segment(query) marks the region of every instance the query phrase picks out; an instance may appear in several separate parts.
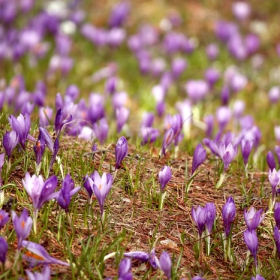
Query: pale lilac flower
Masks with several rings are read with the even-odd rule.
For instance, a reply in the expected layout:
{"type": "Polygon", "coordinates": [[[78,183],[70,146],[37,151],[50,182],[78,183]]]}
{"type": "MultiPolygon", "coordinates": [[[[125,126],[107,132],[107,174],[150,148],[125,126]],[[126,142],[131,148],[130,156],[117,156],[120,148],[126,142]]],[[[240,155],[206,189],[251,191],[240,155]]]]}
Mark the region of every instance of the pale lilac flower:
{"type": "Polygon", "coordinates": [[[161,190],[161,192],[163,192],[165,187],[170,180],[172,176],[171,168],[168,166],[164,166],[159,173],[159,179],[161,190]]]}
{"type": "Polygon", "coordinates": [[[172,71],[173,76],[175,79],[179,78],[182,73],[184,72],[187,67],[187,63],[185,59],[181,58],[176,58],[172,60],[171,69],[171,73],[172,71]]]}
{"type": "Polygon", "coordinates": [[[233,114],[236,119],[240,119],[243,114],[245,108],[245,104],[244,101],[240,100],[236,100],[234,103],[233,108],[233,114]]]}
{"type": "Polygon", "coordinates": [[[26,248],[27,252],[23,255],[23,258],[30,262],[32,265],[47,264],[56,264],[61,265],[70,266],[69,263],[61,261],[57,259],[50,256],[44,248],[39,244],[30,241],[24,240],[22,242],[22,247],[26,248]]]}
{"type": "Polygon", "coordinates": [[[200,165],[205,161],[206,157],[206,151],[203,147],[202,144],[198,144],[195,149],[193,157],[192,168],[192,175],[200,165]]]}
{"type": "Polygon", "coordinates": [[[256,230],[259,224],[261,223],[265,216],[265,214],[262,214],[262,209],[258,211],[256,211],[254,207],[251,207],[249,211],[244,210],[244,219],[248,229],[250,231],[256,230]]]}
{"type": "Polygon", "coordinates": [[[37,178],[36,174],[31,177],[29,173],[27,172],[24,179],[22,180],[24,188],[25,188],[28,194],[31,198],[35,209],[35,212],[39,210],[43,205],[46,202],[52,199],[57,198],[59,192],[54,192],[57,186],[57,177],[54,175],[49,178],[44,182],[43,178],[40,174],[37,178]]]}
{"type": "Polygon", "coordinates": [[[214,121],[214,116],[212,115],[206,115],[203,120],[204,120],[204,121],[206,125],[206,137],[211,139],[213,135],[214,121]]]}
{"type": "Polygon", "coordinates": [[[200,238],[205,228],[207,217],[207,210],[204,208],[200,206],[198,206],[196,210],[194,209],[196,208],[192,207],[191,212],[192,217],[198,228],[200,238]]]}
{"type": "Polygon", "coordinates": [[[34,273],[27,269],[26,271],[25,269],[25,271],[27,275],[29,280],[50,280],[51,274],[51,270],[49,265],[45,265],[42,270],[41,272],[34,272],[34,273]]]}
{"type": "Polygon", "coordinates": [[[150,112],[145,112],[143,115],[141,125],[141,127],[147,128],[148,127],[152,127],[154,119],[154,113],[150,112]]]}
{"type": "Polygon", "coordinates": [[[206,49],[206,53],[208,57],[209,60],[215,60],[217,57],[219,53],[219,49],[217,45],[213,43],[211,44],[209,44],[206,49]]]}
{"type": "Polygon", "coordinates": [[[130,257],[130,258],[139,260],[143,262],[145,262],[149,260],[150,256],[148,253],[140,251],[131,251],[133,252],[128,252],[124,253],[125,258],[126,257],[130,257]]]}
{"type": "Polygon", "coordinates": [[[270,183],[272,187],[272,198],[274,198],[276,194],[276,190],[278,185],[279,185],[280,181],[280,170],[278,171],[277,172],[275,168],[271,171],[271,170],[270,168],[268,178],[270,183]]]}
{"type": "Polygon", "coordinates": [[[250,231],[247,229],[244,233],[244,240],[249,250],[253,256],[255,261],[255,265],[257,265],[257,257],[258,243],[258,239],[255,231],[250,231]]]}
{"type": "Polygon", "coordinates": [[[225,234],[227,238],[228,237],[230,233],[231,225],[235,217],[236,211],[235,202],[234,204],[234,199],[231,197],[229,197],[226,202],[222,209],[222,214],[223,222],[225,230],[225,234]]]}
{"type": "Polygon", "coordinates": [[[103,173],[102,177],[101,178],[97,171],[96,170],[93,174],[93,176],[88,178],[88,181],[94,193],[98,200],[100,207],[101,217],[103,216],[104,208],[104,204],[106,197],[108,194],[112,186],[113,180],[113,178],[111,174],[103,173]]]}
{"type": "Polygon", "coordinates": [[[131,269],[131,259],[127,258],[123,258],[125,259],[122,259],[119,265],[118,272],[118,280],[132,280],[132,275],[130,271],[131,269]]]}
{"type": "Polygon", "coordinates": [[[122,92],[118,92],[113,95],[112,98],[112,103],[115,109],[123,107],[127,102],[128,98],[127,93],[123,91],[122,92]]]}
{"type": "Polygon", "coordinates": [[[221,141],[219,144],[218,148],[219,150],[219,155],[222,160],[224,164],[224,170],[227,170],[229,166],[230,163],[232,162],[236,155],[238,151],[238,148],[231,143],[230,142],[227,146],[221,141]]]}
{"type": "Polygon", "coordinates": [[[29,235],[32,225],[33,222],[31,217],[29,217],[26,208],[24,208],[22,213],[20,217],[19,218],[13,210],[12,213],[12,219],[14,227],[18,240],[18,248],[19,250],[21,246],[24,239],[26,239],[29,235]]]}
{"type": "Polygon", "coordinates": [[[221,106],[223,107],[219,107],[216,112],[216,117],[219,124],[221,130],[224,129],[224,128],[230,120],[231,118],[231,112],[230,108],[229,108],[225,106],[221,106]]]}
{"type": "Polygon", "coordinates": [[[122,129],[122,128],[127,121],[129,116],[130,112],[127,108],[123,107],[121,107],[116,109],[116,114],[117,128],[117,132],[120,133],[122,129]]]}
{"type": "Polygon", "coordinates": [[[210,88],[212,88],[215,84],[220,78],[220,73],[217,69],[213,68],[209,68],[205,70],[204,75],[205,78],[210,88]]]}
{"type": "Polygon", "coordinates": [[[251,6],[246,2],[237,1],[232,4],[232,11],[235,17],[239,20],[245,20],[250,16],[251,12],[251,6]]]}
{"type": "Polygon", "coordinates": [[[186,91],[190,99],[195,103],[199,101],[204,98],[207,94],[209,90],[208,84],[205,81],[201,80],[191,80],[187,82],[185,86],[186,91]]]}
{"type": "Polygon", "coordinates": [[[93,129],[95,137],[99,140],[100,144],[103,144],[107,138],[108,137],[108,133],[109,127],[107,122],[105,118],[103,118],[93,124],[93,129]]]}
{"type": "Polygon", "coordinates": [[[191,279],[192,280],[206,280],[206,279],[200,276],[196,276],[191,279]]]}
{"type": "Polygon", "coordinates": [[[279,86],[275,86],[271,88],[268,93],[268,96],[271,103],[277,103],[280,99],[280,88],[279,86]]]}
{"type": "Polygon", "coordinates": [[[280,144],[280,126],[275,126],[274,129],[275,139],[276,137],[277,142],[279,142],[280,144]]]}
{"type": "Polygon", "coordinates": [[[215,28],[215,32],[218,38],[222,41],[226,43],[227,42],[228,42],[231,37],[238,33],[238,30],[237,25],[231,22],[223,21],[218,21],[215,28]]]}

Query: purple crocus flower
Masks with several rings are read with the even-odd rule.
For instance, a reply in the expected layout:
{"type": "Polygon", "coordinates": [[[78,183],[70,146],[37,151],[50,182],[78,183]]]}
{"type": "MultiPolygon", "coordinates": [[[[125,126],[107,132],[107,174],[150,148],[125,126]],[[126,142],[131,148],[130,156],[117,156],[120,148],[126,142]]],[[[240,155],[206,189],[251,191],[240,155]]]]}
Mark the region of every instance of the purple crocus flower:
{"type": "Polygon", "coordinates": [[[116,144],[115,151],[115,155],[116,161],[115,168],[118,169],[121,167],[121,163],[126,156],[128,152],[128,144],[126,138],[123,136],[119,138],[116,144]]]}
{"type": "Polygon", "coordinates": [[[247,229],[244,233],[244,240],[249,250],[253,256],[254,257],[255,265],[257,265],[257,257],[258,243],[258,239],[255,231],[250,231],[247,229]]]}
{"type": "Polygon", "coordinates": [[[207,94],[209,90],[209,88],[207,82],[202,80],[191,80],[187,82],[185,86],[186,91],[190,99],[195,103],[199,101],[204,98],[207,94]]]}
{"type": "Polygon", "coordinates": [[[62,209],[64,209],[67,213],[69,210],[69,206],[71,197],[77,193],[80,189],[81,188],[80,186],[75,188],[75,186],[74,182],[69,174],[67,174],[64,179],[62,183],[62,187],[60,191],[59,192],[59,196],[56,198],[58,203],[62,209]]]}
{"type": "Polygon", "coordinates": [[[268,93],[268,96],[271,103],[277,103],[280,99],[280,87],[276,86],[275,86],[271,88],[268,93]]]}
{"type": "Polygon", "coordinates": [[[26,271],[25,269],[25,271],[27,275],[29,280],[50,280],[51,274],[51,270],[49,265],[45,265],[42,270],[41,272],[34,272],[34,273],[27,269],[26,271]]]}
{"type": "Polygon", "coordinates": [[[54,152],[54,146],[53,148],[54,144],[52,138],[49,134],[47,130],[41,127],[39,127],[39,134],[38,138],[40,141],[44,141],[47,146],[51,152],[54,152]]]}
{"type": "Polygon", "coordinates": [[[220,130],[223,130],[229,121],[230,121],[231,117],[231,109],[226,106],[221,106],[223,107],[219,107],[216,112],[216,117],[220,127],[220,130]]]}
{"type": "Polygon", "coordinates": [[[141,145],[144,145],[148,143],[151,143],[155,142],[160,133],[159,130],[152,127],[142,127],[140,130],[140,134],[142,139],[141,141],[141,145]]]}
{"type": "Polygon", "coordinates": [[[251,280],[264,280],[266,279],[261,276],[262,275],[257,274],[256,277],[252,277],[251,280]]]}
{"type": "Polygon", "coordinates": [[[226,146],[221,140],[218,148],[219,150],[219,155],[222,160],[224,164],[224,170],[227,170],[229,166],[230,163],[232,162],[236,155],[238,151],[238,148],[231,143],[230,143],[226,146]]]}
{"type": "Polygon", "coordinates": [[[245,20],[250,16],[251,12],[251,5],[250,7],[249,3],[239,1],[232,3],[232,11],[237,20],[245,20]]]}
{"type": "Polygon", "coordinates": [[[49,121],[52,119],[53,109],[52,109],[49,107],[42,107],[40,108],[39,109],[39,124],[41,127],[45,127],[49,125],[49,121]]]}
{"type": "Polygon", "coordinates": [[[42,207],[44,203],[50,200],[58,197],[59,192],[54,192],[57,186],[57,178],[55,175],[50,177],[44,182],[43,178],[40,174],[38,177],[35,175],[32,176],[32,178],[28,172],[25,174],[25,178],[22,181],[24,187],[31,198],[36,212],[42,207]]]}
{"type": "Polygon", "coordinates": [[[59,135],[64,125],[65,125],[69,124],[72,120],[72,115],[66,117],[66,118],[64,117],[62,109],[61,108],[59,109],[58,110],[56,114],[55,121],[55,130],[57,134],[58,135],[59,135]]]}
{"type": "Polygon", "coordinates": [[[206,115],[203,120],[204,120],[204,121],[206,125],[206,137],[210,139],[211,139],[213,135],[214,121],[214,116],[210,114],[211,115],[206,115]]]}
{"type": "Polygon", "coordinates": [[[13,210],[12,213],[12,218],[14,227],[18,240],[18,248],[19,250],[21,246],[24,239],[28,237],[33,223],[32,218],[28,216],[28,213],[26,209],[24,208],[22,213],[20,217],[19,218],[13,210]]]}
{"type": "Polygon", "coordinates": [[[158,261],[157,257],[156,260],[157,266],[164,272],[165,276],[169,279],[171,279],[171,275],[172,263],[171,259],[168,253],[164,251],[161,255],[159,261],[158,261]]]}
{"type": "Polygon", "coordinates": [[[43,264],[43,265],[50,264],[56,264],[61,265],[70,266],[69,263],[61,261],[57,259],[50,256],[44,248],[39,244],[30,241],[24,240],[22,242],[22,247],[26,248],[27,252],[23,255],[23,258],[30,262],[32,265],[36,265],[43,264]]]}
{"type": "Polygon", "coordinates": [[[0,236],[0,263],[1,261],[3,265],[5,264],[7,251],[8,249],[8,245],[4,237],[0,236]]]}
{"type": "Polygon", "coordinates": [[[42,159],[45,149],[45,142],[43,138],[37,140],[35,145],[34,145],[33,149],[35,153],[36,159],[36,164],[37,166],[41,163],[42,159]]]}
{"type": "Polygon", "coordinates": [[[166,132],[165,131],[163,142],[162,144],[161,155],[165,155],[166,153],[166,151],[169,146],[172,142],[174,138],[174,132],[173,128],[168,129],[166,132]]]}
{"type": "Polygon", "coordinates": [[[170,167],[168,166],[164,166],[159,173],[159,183],[160,181],[161,192],[164,192],[164,189],[167,184],[170,180],[172,176],[172,172],[170,167]]]}
{"type": "Polygon", "coordinates": [[[9,220],[9,215],[6,211],[2,210],[0,210],[0,229],[4,227],[4,226],[9,220]]]}
{"type": "Polygon", "coordinates": [[[214,68],[210,68],[206,69],[206,70],[204,74],[204,76],[210,88],[214,88],[213,87],[215,84],[220,78],[220,72],[214,68]]]}
{"type": "Polygon", "coordinates": [[[18,143],[18,135],[15,131],[11,130],[13,131],[7,132],[5,133],[3,137],[3,146],[8,157],[8,159],[10,159],[12,151],[17,145],[18,143]]]}
{"type": "Polygon", "coordinates": [[[172,74],[175,79],[178,79],[183,72],[184,72],[187,67],[187,63],[185,59],[181,58],[175,58],[172,62],[171,66],[171,70],[172,74]]]}
{"type": "Polygon", "coordinates": [[[141,123],[141,127],[147,128],[148,127],[152,127],[154,119],[154,113],[150,112],[147,112],[143,114],[142,122],[141,123]]]}
{"type": "Polygon", "coordinates": [[[256,211],[254,207],[251,207],[249,211],[244,210],[244,219],[248,229],[250,231],[256,230],[259,224],[261,223],[265,216],[265,214],[261,215],[263,210],[256,211]]]}
{"type": "Polygon", "coordinates": [[[124,23],[128,15],[130,10],[130,6],[128,2],[126,1],[121,1],[113,9],[109,19],[109,25],[111,28],[114,27],[121,27],[124,23]]]}
{"type": "Polygon", "coordinates": [[[111,174],[103,173],[102,177],[101,178],[97,171],[95,171],[91,177],[88,177],[88,181],[93,191],[93,192],[97,198],[100,206],[101,217],[103,216],[104,208],[104,202],[112,186],[113,180],[113,178],[111,174]]]}
{"type": "Polygon", "coordinates": [[[276,225],[278,228],[279,230],[280,228],[280,202],[276,202],[274,208],[274,216],[276,224],[276,225]]]}
{"type": "Polygon", "coordinates": [[[1,153],[0,156],[0,187],[2,184],[2,177],[1,177],[3,165],[4,165],[5,153],[1,153]]]}
{"type": "Polygon", "coordinates": [[[241,144],[241,150],[243,158],[244,164],[247,165],[248,161],[248,159],[252,150],[254,142],[249,140],[242,139],[241,144]]]}
{"type": "Polygon", "coordinates": [[[139,260],[143,262],[145,262],[149,260],[150,255],[148,253],[140,251],[134,251],[125,253],[124,254],[125,257],[130,257],[130,258],[139,260]]]}
{"type": "Polygon", "coordinates": [[[9,122],[13,130],[17,133],[19,140],[19,142],[23,149],[25,149],[25,143],[27,139],[29,133],[30,127],[30,116],[27,114],[26,113],[24,117],[21,113],[16,119],[13,115],[10,115],[9,120],[9,122]]]}
{"type": "Polygon", "coordinates": [[[236,100],[234,103],[233,108],[233,114],[236,119],[240,119],[242,116],[244,112],[245,106],[245,105],[244,101],[240,100],[236,100]]]}
{"type": "Polygon", "coordinates": [[[224,105],[224,106],[228,105],[230,97],[230,90],[228,86],[224,86],[221,91],[220,97],[221,99],[222,105],[224,105]]]}
{"type": "Polygon", "coordinates": [[[122,129],[122,128],[127,121],[129,116],[130,111],[126,108],[125,107],[121,107],[116,109],[116,114],[117,128],[117,132],[120,133],[122,129]]]}
{"type": "Polygon", "coordinates": [[[119,265],[118,272],[118,280],[132,280],[132,275],[130,271],[131,269],[131,259],[127,258],[123,258],[125,259],[122,259],[119,265]]]}
{"type": "Polygon", "coordinates": [[[206,151],[203,147],[202,144],[198,144],[195,149],[193,157],[192,168],[192,175],[200,165],[205,161],[206,157],[206,151]]]}
{"type": "Polygon", "coordinates": [[[279,230],[277,226],[275,226],[274,229],[274,240],[276,245],[278,257],[280,258],[280,234],[279,230]]]}
{"type": "Polygon", "coordinates": [[[271,172],[271,168],[269,171],[268,178],[270,183],[272,187],[272,198],[274,198],[276,194],[276,190],[278,185],[279,185],[280,181],[280,170],[278,171],[276,171],[275,167],[271,172]]]}
{"type": "Polygon", "coordinates": [[[196,276],[191,279],[192,280],[204,280],[206,279],[200,276],[196,276]]]}
{"type": "Polygon", "coordinates": [[[198,228],[200,238],[205,228],[205,226],[207,218],[207,213],[206,209],[200,206],[199,205],[195,211],[195,209],[193,206],[191,212],[192,217],[198,228]]]}
{"type": "Polygon", "coordinates": [[[104,143],[108,136],[108,131],[109,127],[107,122],[105,118],[101,118],[97,124],[97,122],[93,124],[93,129],[95,137],[99,140],[100,144],[102,144],[104,143]]]}
{"type": "Polygon", "coordinates": [[[59,137],[57,137],[54,142],[53,148],[53,152],[49,167],[49,169],[51,169],[56,158],[59,148],[59,137]]]}
{"type": "Polygon", "coordinates": [[[209,234],[212,232],[213,225],[216,217],[216,211],[215,204],[213,203],[207,203],[205,207],[205,209],[207,216],[206,220],[206,224],[205,224],[209,234]]]}
{"type": "Polygon", "coordinates": [[[225,230],[225,234],[227,238],[228,237],[230,233],[231,225],[235,217],[236,211],[235,202],[234,204],[234,199],[231,197],[229,197],[226,202],[222,209],[222,216],[225,230]]]}
{"type": "Polygon", "coordinates": [[[206,53],[209,60],[215,60],[217,57],[219,53],[219,49],[217,45],[212,43],[213,44],[209,44],[206,49],[206,53]]]}
{"type": "Polygon", "coordinates": [[[276,164],[273,153],[270,151],[267,153],[266,160],[268,165],[271,171],[276,168],[276,164]]]}

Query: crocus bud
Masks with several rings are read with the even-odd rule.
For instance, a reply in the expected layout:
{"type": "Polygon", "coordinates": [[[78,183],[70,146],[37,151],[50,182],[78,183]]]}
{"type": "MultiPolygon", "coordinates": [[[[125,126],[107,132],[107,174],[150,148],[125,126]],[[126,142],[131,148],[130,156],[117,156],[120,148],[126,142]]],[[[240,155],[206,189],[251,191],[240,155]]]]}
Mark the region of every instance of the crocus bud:
{"type": "Polygon", "coordinates": [[[159,173],[159,179],[161,188],[161,192],[163,192],[166,185],[170,180],[172,176],[171,168],[168,166],[164,166],[159,173]]]}
{"type": "Polygon", "coordinates": [[[200,165],[205,161],[206,157],[206,151],[203,147],[202,144],[198,144],[196,148],[195,149],[193,157],[192,168],[192,175],[200,165]]]}
{"type": "Polygon", "coordinates": [[[173,128],[169,128],[171,129],[168,129],[165,133],[162,145],[161,154],[161,155],[165,155],[166,153],[166,151],[169,146],[172,142],[174,138],[174,132],[173,128]]]}
{"type": "Polygon", "coordinates": [[[167,252],[163,252],[160,257],[159,261],[159,265],[158,265],[160,269],[164,272],[165,276],[169,279],[171,279],[171,274],[172,264],[169,254],[167,252]]]}
{"type": "Polygon", "coordinates": [[[217,58],[219,51],[219,50],[217,46],[218,45],[213,44],[209,44],[206,49],[206,53],[208,57],[209,60],[215,60],[217,58]]]}
{"type": "Polygon", "coordinates": [[[255,261],[256,266],[257,264],[257,257],[258,243],[258,239],[255,231],[250,231],[247,229],[244,233],[244,240],[249,250],[253,256],[255,261]]]}
{"type": "Polygon", "coordinates": [[[231,112],[230,108],[226,107],[227,106],[223,106],[219,108],[218,108],[216,112],[216,117],[219,124],[221,130],[224,129],[224,128],[230,120],[231,118],[231,112]]]}
{"type": "Polygon", "coordinates": [[[0,230],[9,220],[9,214],[3,210],[0,210],[0,230]]]}
{"type": "Polygon", "coordinates": [[[185,59],[181,58],[176,58],[172,61],[171,70],[172,74],[175,79],[179,78],[180,75],[184,72],[187,67],[187,63],[185,59]]]}
{"type": "Polygon", "coordinates": [[[246,140],[242,139],[241,144],[241,150],[243,158],[243,159],[245,166],[248,162],[248,159],[252,150],[253,146],[253,141],[246,140]]]}
{"type": "Polygon", "coordinates": [[[204,76],[210,88],[214,88],[213,87],[215,84],[220,78],[220,72],[214,68],[209,68],[205,71],[204,76]]]}
{"type": "Polygon", "coordinates": [[[230,90],[228,86],[224,86],[221,91],[221,101],[222,105],[226,106],[227,104],[228,106],[230,95],[230,90]]]}
{"type": "Polygon", "coordinates": [[[209,235],[212,231],[213,226],[216,216],[216,211],[215,204],[213,203],[207,203],[205,207],[206,215],[207,213],[206,223],[206,227],[208,231],[209,235]]]}
{"type": "Polygon", "coordinates": [[[280,228],[280,202],[276,202],[274,208],[274,217],[276,224],[276,225],[278,228],[279,230],[280,228]]]}
{"type": "Polygon", "coordinates": [[[150,255],[148,253],[140,251],[134,251],[125,253],[124,254],[125,257],[130,257],[130,258],[139,260],[143,262],[145,262],[149,260],[150,255]]]}
{"type": "Polygon", "coordinates": [[[269,168],[271,171],[276,168],[276,164],[273,153],[272,153],[270,150],[267,154],[266,158],[268,166],[269,166],[269,168]]]}
{"type": "Polygon", "coordinates": [[[1,261],[3,265],[4,264],[6,260],[6,256],[8,248],[8,245],[5,239],[1,236],[0,237],[0,263],[1,261]]]}
{"type": "Polygon", "coordinates": [[[201,80],[191,80],[187,82],[185,86],[186,91],[190,99],[195,103],[199,101],[204,98],[207,94],[209,90],[208,84],[205,81],[201,80]]]}
{"type": "Polygon", "coordinates": [[[206,125],[206,137],[211,139],[213,135],[214,122],[214,118],[213,115],[208,115],[204,117],[204,121],[206,125]]]}
{"type": "Polygon", "coordinates": [[[116,114],[117,128],[117,132],[120,133],[122,129],[122,128],[127,121],[129,116],[130,112],[127,108],[123,107],[121,107],[116,109],[116,114]]]}
{"type": "Polygon", "coordinates": [[[274,240],[276,245],[278,257],[280,258],[280,234],[279,230],[277,226],[275,226],[274,229],[274,240]]]}
{"type": "Polygon", "coordinates": [[[245,2],[237,1],[232,4],[232,11],[237,20],[245,20],[250,16],[251,12],[251,8],[249,4],[245,2]]]}
{"type": "Polygon", "coordinates": [[[126,156],[128,152],[128,144],[126,138],[123,136],[119,138],[116,144],[115,150],[116,166],[115,164],[116,169],[119,169],[122,161],[126,156]]]}
{"type": "Polygon", "coordinates": [[[265,214],[261,215],[261,214],[263,210],[256,211],[254,207],[251,207],[249,211],[244,210],[244,219],[248,229],[250,231],[256,230],[258,226],[264,218],[265,214]]]}
{"type": "Polygon", "coordinates": [[[10,158],[12,151],[16,146],[18,143],[18,134],[14,131],[9,131],[11,132],[6,132],[3,137],[3,146],[8,157],[8,159],[10,158]]]}
{"type": "Polygon", "coordinates": [[[192,217],[198,228],[200,238],[205,228],[205,226],[207,218],[207,213],[206,209],[200,206],[199,205],[195,211],[195,209],[193,206],[191,212],[192,217]]]}
{"type": "Polygon", "coordinates": [[[130,273],[131,267],[131,260],[129,258],[126,258],[122,259],[119,265],[118,271],[118,275],[119,279],[132,279],[132,274],[130,273]]]}
{"type": "Polygon", "coordinates": [[[225,230],[225,234],[227,238],[228,237],[230,233],[231,225],[235,217],[236,211],[235,202],[234,204],[234,199],[231,197],[229,197],[226,202],[222,209],[222,216],[225,230]]]}

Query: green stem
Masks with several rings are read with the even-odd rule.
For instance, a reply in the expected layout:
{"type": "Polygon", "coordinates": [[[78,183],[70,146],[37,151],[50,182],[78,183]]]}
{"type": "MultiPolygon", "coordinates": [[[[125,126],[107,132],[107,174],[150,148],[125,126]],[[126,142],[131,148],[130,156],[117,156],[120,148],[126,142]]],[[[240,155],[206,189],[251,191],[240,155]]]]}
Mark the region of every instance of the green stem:
{"type": "Polygon", "coordinates": [[[33,227],[34,233],[36,236],[37,232],[37,223],[38,211],[36,208],[34,211],[33,222],[33,227]]]}
{"type": "Polygon", "coordinates": [[[159,197],[159,210],[162,210],[164,202],[165,196],[166,196],[166,192],[160,192],[159,197]]]}

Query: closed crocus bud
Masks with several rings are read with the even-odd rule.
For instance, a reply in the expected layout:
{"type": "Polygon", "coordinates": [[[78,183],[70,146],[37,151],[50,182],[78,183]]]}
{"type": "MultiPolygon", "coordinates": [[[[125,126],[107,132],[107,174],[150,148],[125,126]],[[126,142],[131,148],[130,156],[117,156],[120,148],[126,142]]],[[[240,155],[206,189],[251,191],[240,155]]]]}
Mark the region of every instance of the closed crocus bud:
{"type": "Polygon", "coordinates": [[[231,118],[231,112],[230,108],[226,107],[227,106],[223,106],[219,108],[218,108],[216,112],[216,117],[219,124],[221,130],[224,129],[224,128],[230,120],[231,118]]]}
{"type": "Polygon", "coordinates": [[[36,159],[36,164],[39,165],[41,163],[42,159],[45,149],[45,142],[42,138],[40,141],[39,138],[36,142],[36,143],[33,148],[33,149],[35,153],[36,159]]]}
{"type": "Polygon", "coordinates": [[[119,265],[118,272],[118,279],[129,280],[127,279],[132,279],[132,274],[130,273],[131,267],[131,260],[129,258],[125,258],[123,259],[122,259],[119,265]]]}
{"type": "Polygon", "coordinates": [[[255,231],[250,231],[247,229],[244,233],[244,240],[249,250],[253,256],[254,257],[255,265],[257,265],[257,257],[258,243],[258,239],[255,231]]]}
{"type": "Polygon", "coordinates": [[[250,231],[256,230],[258,226],[262,221],[264,218],[265,214],[261,215],[263,210],[256,211],[254,207],[251,207],[249,211],[244,210],[244,219],[248,229],[250,231]]]}
{"type": "Polygon", "coordinates": [[[274,240],[276,245],[278,257],[280,258],[280,234],[279,230],[277,226],[275,226],[274,229],[274,240]]]}
{"type": "Polygon", "coordinates": [[[165,187],[170,180],[172,176],[171,168],[168,166],[164,166],[159,173],[159,179],[161,190],[161,192],[163,192],[165,187]]]}
{"type": "Polygon", "coordinates": [[[279,166],[280,164],[280,146],[275,146],[275,150],[278,162],[279,166]]]}
{"type": "Polygon", "coordinates": [[[139,260],[143,262],[145,262],[149,260],[150,256],[148,253],[140,251],[134,251],[125,253],[124,254],[125,257],[130,257],[130,258],[139,260]]]}
{"type": "Polygon", "coordinates": [[[129,116],[130,112],[127,108],[123,107],[119,108],[117,108],[116,111],[117,130],[118,133],[120,133],[122,129],[122,128],[127,121],[129,116]]]}
{"type": "Polygon", "coordinates": [[[250,16],[251,12],[251,8],[249,4],[245,2],[237,1],[239,2],[234,2],[232,5],[232,11],[237,20],[245,20],[250,16]]]}
{"type": "Polygon", "coordinates": [[[203,147],[202,144],[198,144],[196,148],[195,149],[193,157],[192,168],[192,175],[200,165],[205,161],[206,157],[206,151],[203,147]]]}
{"type": "Polygon", "coordinates": [[[236,119],[240,119],[243,114],[245,108],[245,104],[244,101],[240,100],[239,100],[235,101],[235,102],[233,106],[233,114],[236,119]]]}
{"type": "Polygon", "coordinates": [[[277,172],[275,168],[271,171],[271,168],[269,171],[268,178],[272,188],[272,198],[274,198],[276,194],[276,190],[278,185],[279,185],[280,181],[280,170],[278,171],[277,172]]]}
{"type": "Polygon", "coordinates": [[[222,209],[222,216],[225,230],[225,234],[227,238],[228,237],[230,233],[231,225],[235,217],[236,211],[235,202],[234,204],[234,199],[231,197],[229,197],[226,202],[222,209]]]}
{"type": "Polygon", "coordinates": [[[228,86],[224,86],[221,91],[221,101],[222,105],[226,106],[227,104],[228,106],[230,95],[230,90],[228,86]]]}
{"type": "Polygon", "coordinates": [[[128,144],[126,138],[123,136],[119,138],[116,144],[115,151],[115,157],[116,161],[115,168],[118,169],[120,168],[122,160],[125,158],[128,152],[128,144]]]}
{"type": "Polygon", "coordinates": [[[220,78],[220,72],[214,68],[209,68],[205,71],[204,76],[210,88],[212,88],[215,84],[220,78]]]}
{"type": "Polygon", "coordinates": [[[6,258],[8,247],[8,245],[5,239],[1,236],[0,237],[0,262],[2,262],[3,266],[6,260],[6,258]]]}
{"type": "Polygon", "coordinates": [[[187,63],[185,59],[181,58],[175,58],[172,62],[171,66],[171,70],[172,74],[175,79],[179,78],[182,73],[184,72],[187,67],[187,63]]]}
{"type": "Polygon", "coordinates": [[[207,203],[205,207],[206,215],[207,213],[206,223],[206,227],[208,231],[208,233],[211,233],[212,231],[213,226],[216,216],[216,211],[215,204],[213,203],[207,203]]]}
{"type": "Polygon", "coordinates": [[[49,107],[44,107],[46,108],[41,107],[40,109],[39,107],[39,124],[41,127],[45,127],[49,125],[49,121],[52,119],[53,109],[52,109],[49,107]]]}
{"type": "Polygon", "coordinates": [[[12,150],[17,146],[18,142],[18,134],[14,131],[9,131],[11,132],[6,132],[3,137],[3,146],[8,157],[8,160],[11,156],[12,150]]]}
{"type": "Polygon", "coordinates": [[[79,94],[79,92],[80,92],[78,87],[75,85],[71,85],[67,87],[65,94],[65,96],[70,97],[71,100],[74,101],[78,98],[79,94]]]}
{"type": "Polygon", "coordinates": [[[276,168],[276,164],[273,153],[270,151],[267,153],[266,160],[270,170],[272,170],[276,168]]]}
{"type": "Polygon", "coordinates": [[[169,279],[171,279],[171,274],[172,264],[169,254],[167,252],[163,252],[160,257],[159,262],[159,268],[164,272],[165,276],[169,279]]]}
{"type": "Polygon", "coordinates": [[[154,113],[150,112],[145,112],[143,115],[141,125],[141,127],[152,127],[154,119],[154,113]]]}
{"type": "Polygon", "coordinates": [[[9,220],[9,214],[3,210],[0,210],[0,230],[9,220]]]}
{"type": "Polygon", "coordinates": [[[249,140],[246,140],[242,139],[241,144],[241,150],[243,158],[244,164],[246,165],[248,163],[248,159],[252,150],[254,142],[249,140]]]}
{"type": "Polygon", "coordinates": [[[207,94],[209,90],[208,84],[205,81],[201,80],[191,80],[187,82],[185,86],[186,91],[190,99],[195,103],[199,101],[204,98],[207,94]]]}
{"type": "Polygon", "coordinates": [[[276,202],[274,208],[274,217],[276,224],[276,225],[278,228],[279,230],[280,228],[280,202],[276,202]]]}
{"type": "Polygon", "coordinates": [[[256,52],[259,48],[260,42],[260,40],[258,36],[254,34],[249,34],[245,37],[244,41],[245,39],[245,43],[246,49],[248,54],[252,54],[256,52]]]}
{"type": "Polygon", "coordinates": [[[207,218],[207,213],[206,209],[200,206],[199,205],[195,211],[195,209],[193,206],[191,212],[192,217],[198,228],[200,238],[205,228],[205,226],[207,218]]]}
{"type": "Polygon", "coordinates": [[[109,24],[110,28],[115,27],[119,27],[123,25],[129,13],[130,9],[130,7],[129,2],[125,1],[122,1],[118,3],[113,9],[109,19],[109,24]]]}

